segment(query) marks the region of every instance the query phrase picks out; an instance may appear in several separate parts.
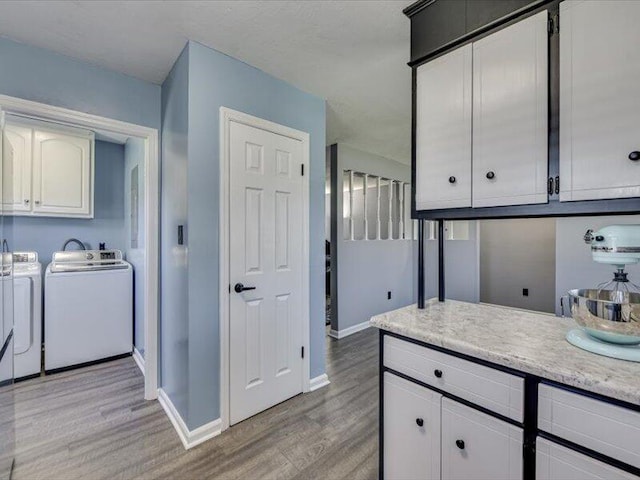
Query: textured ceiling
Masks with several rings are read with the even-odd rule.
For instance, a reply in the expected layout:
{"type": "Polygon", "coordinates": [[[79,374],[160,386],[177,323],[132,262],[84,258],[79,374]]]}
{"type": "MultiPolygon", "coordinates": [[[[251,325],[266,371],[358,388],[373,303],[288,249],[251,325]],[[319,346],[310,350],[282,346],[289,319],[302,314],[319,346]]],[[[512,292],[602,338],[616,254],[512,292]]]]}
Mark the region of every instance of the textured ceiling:
{"type": "Polygon", "coordinates": [[[410,70],[407,64],[409,52],[409,23],[401,11],[411,0],[389,1],[310,1],[83,1],[6,1],[0,1],[0,35],[28,44],[42,47],[155,83],[162,83],[188,38],[197,41],[257,67],[306,91],[327,99],[327,144],[340,142],[406,163],[410,160],[410,70]]]}

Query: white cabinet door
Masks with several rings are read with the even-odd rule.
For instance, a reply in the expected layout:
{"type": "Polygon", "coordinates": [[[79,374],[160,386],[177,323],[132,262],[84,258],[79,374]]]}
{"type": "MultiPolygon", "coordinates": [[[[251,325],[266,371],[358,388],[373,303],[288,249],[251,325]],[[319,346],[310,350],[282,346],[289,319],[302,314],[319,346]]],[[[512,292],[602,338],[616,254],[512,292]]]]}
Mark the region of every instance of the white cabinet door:
{"type": "Polygon", "coordinates": [[[442,403],[442,480],[506,480],[521,479],[523,471],[523,433],[521,429],[444,397],[442,403]]]}
{"type": "Polygon", "coordinates": [[[560,197],[562,201],[632,197],[640,196],[640,152],[640,141],[640,31],[637,24],[640,17],[640,2],[623,0],[564,1],[560,5],[560,197]]]}
{"type": "Polygon", "coordinates": [[[33,213],[50,216],[68,216],[91,217],[93,213],[92,189],[93,185],[92,144],[92,138],[88,135],[84,137],[62,133],[36,130],[34,135],[33,190],[33,213]]]}
{"type": "Polygon", "coordinates": [[[543,11],[480,40],[473,44],[473,207],[543,203],[547,202],[548,131],[547,107],[548,89],[548,51],[547,12],[543,11]]]}
{"type": "Polygon", "coordinates": [[[416,91],[416,206],[417,210],[465,207],[471,207],[471,125],[472,49],[471,45],[467,45],[421,66],[417,68],[416,91]]]}
{"type": "Polygon", "coordinates": [[[441,395],[418,385],[386,372],[384,378],[384,480],[415,480],[440,479],[440,421],[441,395]]]}
{"type": "Polygon", "coordinates": [[[574,480],[578,479],[585,480],[638,480],[636,476],[618,469],[539,437],[536,446],[536,480],[574,480]]]}
{"type": "Polygon", "coordinates": [[[21,212],[30,212],[31,208],[31,179],[32,157],[32,146],[33,130],[29,127],[11,123],[7,123],[5,127],[6,138],[13,148],[13,162],[4,162],[3,167],[3,212],[9,214],[13,213],[18,214],[21,212]]]}

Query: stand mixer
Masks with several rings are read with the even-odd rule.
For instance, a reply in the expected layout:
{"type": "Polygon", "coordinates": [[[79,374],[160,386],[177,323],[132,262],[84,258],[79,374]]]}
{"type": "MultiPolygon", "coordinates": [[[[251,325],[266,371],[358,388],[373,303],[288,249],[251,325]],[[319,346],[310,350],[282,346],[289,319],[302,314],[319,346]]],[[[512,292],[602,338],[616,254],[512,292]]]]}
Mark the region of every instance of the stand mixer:
{"type": "Polygon", "coordinates": [[[568,292],[571,314],[580,328],[569,331],[566,338],[573,345],[594,353],[624,360],[640,362],[640,287],[629,280],[624,266],[640,263],[640,225],[611,225],[596,231],[588,230],[584,237],[585,242],[591,245],[592,258],[596,262],[611,265],[616,268],[613,279],[602,283],[594,289],[576,289],[568,292]]]}

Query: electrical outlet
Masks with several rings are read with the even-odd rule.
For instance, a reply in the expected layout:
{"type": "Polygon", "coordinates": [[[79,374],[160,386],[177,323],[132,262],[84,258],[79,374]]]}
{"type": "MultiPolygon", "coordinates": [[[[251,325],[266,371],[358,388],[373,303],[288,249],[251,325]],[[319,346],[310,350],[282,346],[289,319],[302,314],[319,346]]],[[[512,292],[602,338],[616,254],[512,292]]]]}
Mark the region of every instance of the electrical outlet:
{"type": "Polygon", "coordinates": [[[529,296],[529,289],[527,288],[523,288],[522,291],[522,295],[525,296],[529,296]]]}
{"type": "Polygon", "coordinates": [[[388,291],[387,294],[387,299],[390,300],[391,298],[391,291],[388,291]]]}

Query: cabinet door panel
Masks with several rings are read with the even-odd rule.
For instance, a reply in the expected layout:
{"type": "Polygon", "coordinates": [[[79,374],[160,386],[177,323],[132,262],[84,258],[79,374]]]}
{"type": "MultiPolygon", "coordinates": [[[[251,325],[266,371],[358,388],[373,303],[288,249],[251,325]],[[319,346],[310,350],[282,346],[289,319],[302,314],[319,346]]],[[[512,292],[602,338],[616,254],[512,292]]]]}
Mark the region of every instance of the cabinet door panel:
{"type": "Polygon", "coordinates": [[[640,15],[640,1],[593,0],[581,2],[567,1],[561,3],[560,60],[560,200],[565,201],[630,197],[640,196],[640,160],[633,161],[628,158],[631,151],[640,151],[640,50],[640,30],[636,27],[640,15]]]}
{"type": "Polygon", "coordinates": [[[435,480],[440,478],[440,395],[432,391],[387,372],[384,377],[384,480],[435,480]]]}
{"type": "Polygon", "coordinates": [[[637,480],[636,476],[608,465],[542,438],[538,437],[536,448],[536,480],[573,480],[577,479],[586,480],[637,480]]]}
{"type": "Polygon", "coordinates": [[[471,206],[471,121],[472,49],[471,45],[467,45],[417,68],[416,125],[416,206],[417,210],[465,207],[471,206]]]}
{"type": "Polygon", "coordinates": [[[522,479],[523,433],[521,429],[444,397],[442,403],[442,480],[449,480],[502,480],[522,479]]]}
{"type": "Polygon", "coordinates": [[[31,209],[31,175],[32,153],[32,129],[24,126],[7,123],[5,130],[6,138],[13,148],[13,163],[5,162],[3,165],[3,209],[5,213],[10,213],[29,212],[31,209]]]}
{"type": "Polygon", "coordinates": [[[87,216],[91,214],[92,144],[91,139],[57,133],[41,131],[36,131],[34,138],[34,199],[33,212],[37,214],[52,215],[50,214],[87,216]]]}
{"type": "Polygon", "coordinates": [[[547,103],[548,93],[548,61],[547,12],[544,11],[473,43],[473,207],[542,203],[547,202],[548,133],[547,103]]]}

